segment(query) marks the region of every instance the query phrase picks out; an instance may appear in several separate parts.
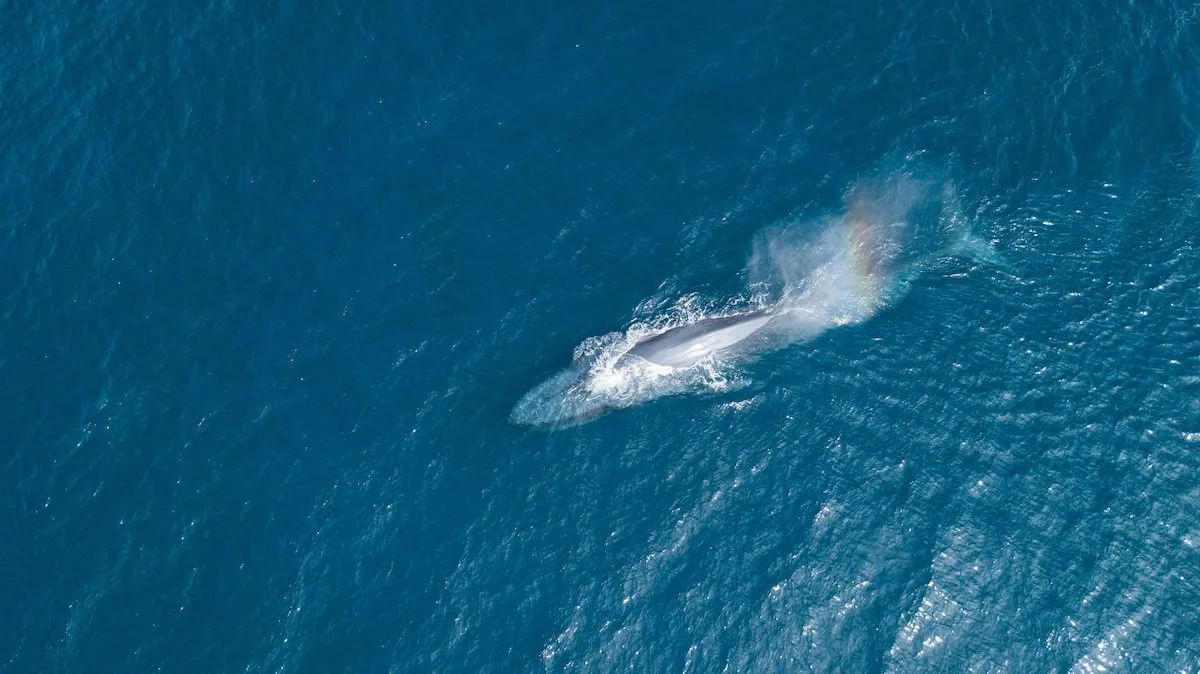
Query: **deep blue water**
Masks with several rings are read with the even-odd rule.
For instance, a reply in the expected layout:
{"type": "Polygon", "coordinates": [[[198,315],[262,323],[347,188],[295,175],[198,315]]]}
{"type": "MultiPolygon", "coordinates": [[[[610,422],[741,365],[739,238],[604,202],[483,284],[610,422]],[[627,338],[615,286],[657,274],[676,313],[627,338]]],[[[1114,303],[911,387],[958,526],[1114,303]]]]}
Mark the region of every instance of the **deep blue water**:
{"type": "Polygon", "coordinates": [[[77,3],[0,2],[0,298],[0,436],[3,440],[0,672],[633,671],[1199,671],[1200,655],[1200,9],[1183,1],[1140,2],[554,3],[357,2],[77,3]],[[585,339],[621,331],[687,298],[712,307],[745,293],[762,233],[839,213],[852,186],[902,173],[915,163],[954,186],[971,228],[992,243],[1006,265],[956,263],[924,275],[882,312],[740,365],[737,387],[657,399],[563,430],[526,429],[507,421],[519,398],[565,365],[585,339]]]}

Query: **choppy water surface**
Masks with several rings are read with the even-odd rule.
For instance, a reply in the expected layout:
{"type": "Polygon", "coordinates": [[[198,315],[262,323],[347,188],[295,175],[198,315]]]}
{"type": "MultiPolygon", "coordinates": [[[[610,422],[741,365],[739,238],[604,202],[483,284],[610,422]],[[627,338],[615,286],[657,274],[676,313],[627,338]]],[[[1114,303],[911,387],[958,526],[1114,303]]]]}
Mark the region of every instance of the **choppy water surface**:
{"type": "Polygon", "coordinates": [[[1200,12],[1186,3],[870,3],[472,7],[441,3],[221,3],[174,9],[109,1],[91,5],[8,3],[0,32],[0,167],[0,381],[6,551],[0,558],[0,671],[1195,671],[1200,668],[1200,150],[1200,12]],[[613,361],[637,339],[691,320],[785,302],[817,318],[741,358],[715,359],[679,380],[591,378],[609,413],[546,429],[510,423],[557,400],[539,385],[564,369],[613,361]],[[970,255],[945,255],[957,230],[980,238],[970,255]],[[912,208],[897,185],[912,184],[934,208],[912,208]]]}

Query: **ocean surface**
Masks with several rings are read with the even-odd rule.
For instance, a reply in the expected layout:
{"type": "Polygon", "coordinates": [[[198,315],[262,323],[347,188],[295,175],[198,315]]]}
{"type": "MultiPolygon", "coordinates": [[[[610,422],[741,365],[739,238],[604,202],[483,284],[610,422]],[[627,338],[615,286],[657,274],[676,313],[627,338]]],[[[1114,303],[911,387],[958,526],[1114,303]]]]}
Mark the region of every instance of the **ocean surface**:
{"type": "Polygon", "coordinates": [[[0,0],[0,597],[0,672],[1200,672],[1200,6],[1183,0],[738,2],[357,2],[352,0],[162,3],[0,0]],[[750,357],[715,363],[681,386],[650,388],[567,423],[530,423],[529,411],[554,408],[554,373],[591,366],[657,330],[815,291],[861,303],[750,357]],[[960,227],[988,247],[985,255],[929,246],[919,272],[901,279],[893,263],[913,248],[861,237],[863,223],[909,233],[960,227]],[[814,261],[817,248],[844,262],[840,277],[814,261]]]}

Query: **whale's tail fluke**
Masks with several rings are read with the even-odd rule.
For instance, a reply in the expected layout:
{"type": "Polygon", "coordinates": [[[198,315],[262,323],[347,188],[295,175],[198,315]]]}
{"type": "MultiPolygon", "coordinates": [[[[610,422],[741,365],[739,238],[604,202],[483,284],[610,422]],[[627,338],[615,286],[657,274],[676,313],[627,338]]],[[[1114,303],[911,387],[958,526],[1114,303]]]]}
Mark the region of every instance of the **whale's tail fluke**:
{"type": "Polygon", "coordinates": [[[943,188],[943,221],[948,240],[943,253],[947,257],[959,257],[991,265],[1011,274],[1009,264],[990,242],[978,235],[965,217],[955,188],[952,183],[947,183],[943,188]]]}
{"type": "Polygon", "coordinates": [[[948,250],[949,255],[973,260],[993,266],[1005,271],[1009,270],[1009,264],[1005,259],[994,247],[991,243],[968,230],[965,234],[957,239],[948,250]]]}

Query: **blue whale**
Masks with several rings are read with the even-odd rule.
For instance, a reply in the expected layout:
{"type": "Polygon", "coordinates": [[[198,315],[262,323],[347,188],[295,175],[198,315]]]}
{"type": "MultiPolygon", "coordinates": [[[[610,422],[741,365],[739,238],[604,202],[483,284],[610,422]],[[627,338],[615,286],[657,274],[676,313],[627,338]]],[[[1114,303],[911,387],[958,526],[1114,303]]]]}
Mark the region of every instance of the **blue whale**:
{"type": "Polygon", "coordinates": [[[764,308],[708,318],[671,328],[637,341],[609,363],[573,364],[532,389],[517,403],[509,417],[511,423],[522,426],[561,428],[585,423],[615,409],[626,407],[688,387],[688,378],[695,375],[696,366],[708,358],[724,358],[744,351],[753,352],[747,341],[764,333],[771,322],[789,310],[764,308]],[[628,389],[615,391],[597,385],[606,375],[631,385],[628,389]]]}
{"type": "Polygon", "coordinates": [[[692,320],[652,329],[645,323],[631,325],[624,334],[615,333],[588,339],[578,347],[572,363],[525,394],[513,408],[508,420],[520,426],[560,427],[581,424],[612,410],[628,408],[665,396],[710,391],[727,391],[745,381],[738,368],[762,353],[813,338],[827,330],[867,320],[908,292],[913,278],[940,267],[945,258],[964,258],[1003,268],[1003,262],[987,242],[973,234],[950,184],[935,198],[925,185],[899,179],[873,191],[864,189],[850,193],[845,215],[820,221],[824,227],[801,231],[785,229],[765,237],[762,260],[780,281],[772,304],[692,320]]]}

